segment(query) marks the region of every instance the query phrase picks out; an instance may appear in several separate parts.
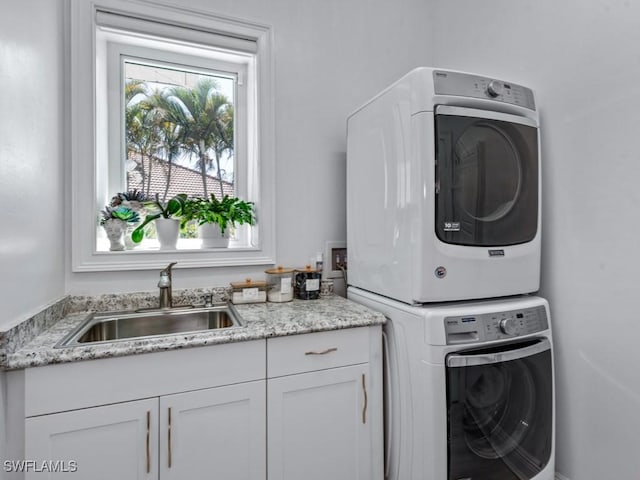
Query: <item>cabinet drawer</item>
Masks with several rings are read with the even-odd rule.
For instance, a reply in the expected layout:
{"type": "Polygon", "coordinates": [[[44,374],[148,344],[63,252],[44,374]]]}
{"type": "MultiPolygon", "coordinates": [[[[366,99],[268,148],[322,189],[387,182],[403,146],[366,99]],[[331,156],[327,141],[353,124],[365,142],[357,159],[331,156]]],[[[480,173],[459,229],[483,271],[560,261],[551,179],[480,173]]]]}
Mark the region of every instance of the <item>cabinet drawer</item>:
{"type": "Polygon", "coordinates": [[[24,394],[25,412],[27,417],[164,395],[263,379],[265,372],[265,340],[249,341],[126,356],[49,365],[24,370],[24,394]]]}
{"type": "Polygon", "coordinates": [[[353,328],[332,331],[271,338],[267,340],[267,374],[269,378],[317,370],[369,362],[369,343],[370,339],[369,328],[353,328]]]}

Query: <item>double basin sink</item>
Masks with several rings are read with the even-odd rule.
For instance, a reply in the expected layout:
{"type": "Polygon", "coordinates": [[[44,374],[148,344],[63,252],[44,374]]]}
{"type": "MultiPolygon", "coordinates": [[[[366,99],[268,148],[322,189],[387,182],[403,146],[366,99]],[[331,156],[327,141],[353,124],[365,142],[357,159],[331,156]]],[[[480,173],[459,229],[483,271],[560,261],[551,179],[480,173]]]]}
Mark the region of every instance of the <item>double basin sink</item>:
{"type": "Polygon", "coordinates": [[[94,313],[56,345],[56,347],[68,347],[126,340],[131,340],[168,335],[243,327],[240,317],[231,304],[217,304],[209,307],[179,307],[168,309],[142,309],[134,311],[94,313]]]}

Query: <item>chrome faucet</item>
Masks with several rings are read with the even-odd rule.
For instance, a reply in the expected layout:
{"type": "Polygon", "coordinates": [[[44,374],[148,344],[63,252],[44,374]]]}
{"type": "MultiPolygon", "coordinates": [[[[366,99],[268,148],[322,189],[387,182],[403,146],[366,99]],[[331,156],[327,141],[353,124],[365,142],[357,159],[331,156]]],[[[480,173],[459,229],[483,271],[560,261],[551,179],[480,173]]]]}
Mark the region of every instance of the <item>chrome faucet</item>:
{"type": "Polygon", "coordinates": [[[172,267],[178,263],[176,262],[172,262],[165,268],[160,272],[160,279],[158,283],[158,286],[160,290],[159,297],[159,308],[172,308],[172,267]]]}

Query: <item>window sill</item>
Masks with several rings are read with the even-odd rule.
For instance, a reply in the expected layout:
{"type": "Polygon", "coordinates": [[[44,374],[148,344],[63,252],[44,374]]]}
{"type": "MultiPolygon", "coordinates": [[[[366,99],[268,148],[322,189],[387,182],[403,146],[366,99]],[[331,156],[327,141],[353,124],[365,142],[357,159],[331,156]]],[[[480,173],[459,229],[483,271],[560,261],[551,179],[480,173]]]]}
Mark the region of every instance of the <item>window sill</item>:
{"type": "Polygon", "coordinates": [[[143,253],[151,253],[166,252],[170,253],[178,251],[183,252],[196,252],[205,251],[209,252],[216,251],[246,251],[257,250],[257,247],[245,244],[232,238],[227,248],[206,248],[201,247],[202,239],[178,239],[176,249],[168,250],[161,250],[158,240],[144,238],[139,244],[135,244],[133,248],[128,248],[123,251],[109,251],[110,243],[104,236],[99,236],[97,240],[97,248],[95,253],[100,254],[143,253]]]}
{"type": "Polygon", "coordinates": [[[94,252],[82,261],[75,262],[73,272],[127,271],[134,270],[153,270],[164,267],[171,262],[179,262],[181,267],[190,268],[230,266],[249,266],[274,264],[274,258],[258,248],[214,248],[210,249],[150,250],[135,250],[94,252]]]}

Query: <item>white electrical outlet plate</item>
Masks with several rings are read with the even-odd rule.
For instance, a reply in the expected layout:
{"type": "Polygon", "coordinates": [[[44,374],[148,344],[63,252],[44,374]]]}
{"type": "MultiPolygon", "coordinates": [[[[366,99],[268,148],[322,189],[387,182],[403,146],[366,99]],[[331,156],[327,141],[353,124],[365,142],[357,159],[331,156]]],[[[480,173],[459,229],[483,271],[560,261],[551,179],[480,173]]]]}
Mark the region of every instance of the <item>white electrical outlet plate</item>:
{"type": "MultiPolygon", "coordinates": [[[[347,248],[346,241],[327,241],[325,247],[325,252],[323,262],[323,277],[328,279],[333,278],[343,278],[343,272],[335,266],[335,255],[338,254],[342,257],[346,255],[347,248]]],[[[348,265],[348,259],[347,261],[347,267],[348,265]]]]}

